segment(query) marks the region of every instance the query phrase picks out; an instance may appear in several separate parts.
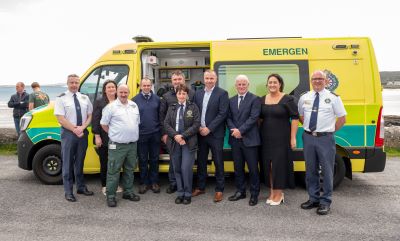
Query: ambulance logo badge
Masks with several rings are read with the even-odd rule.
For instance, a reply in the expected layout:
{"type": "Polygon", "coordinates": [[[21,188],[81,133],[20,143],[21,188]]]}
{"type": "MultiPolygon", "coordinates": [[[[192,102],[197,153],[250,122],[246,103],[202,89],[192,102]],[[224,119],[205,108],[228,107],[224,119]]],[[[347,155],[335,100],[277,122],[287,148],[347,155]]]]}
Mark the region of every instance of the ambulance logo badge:
{"type": "Polygon", "coordinates": [[[325,73],[328,80],[327,86],[325,88],[332,92],[338,87],[339,83],[339,81],[336,75],[334,74],[329,70],[325,69],[324,72],[325,73]]]}

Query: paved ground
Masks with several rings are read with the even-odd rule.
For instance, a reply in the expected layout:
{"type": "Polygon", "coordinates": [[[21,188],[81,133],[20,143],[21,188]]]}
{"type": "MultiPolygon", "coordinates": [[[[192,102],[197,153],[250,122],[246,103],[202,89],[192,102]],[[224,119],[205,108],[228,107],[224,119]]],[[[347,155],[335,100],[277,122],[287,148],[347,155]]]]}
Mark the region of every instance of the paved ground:
{"type": "Polygon", "coordinates": [[[233,178],[229,178],[223,202],[216,204],[212,202],[214,179],[210,181],[207,194],[193,199],[192,204],[187,206],[173,204],[175,196],[164,193],[167,183],[166,176],[162,176],[162,194],[145,193],[139,203],[135,203],[119,199],[118,207],[113,209],[106,207],[105,198],[100,192],[99,175],[86,176],[89,189],[95,191],[95,197],[83,197],[79,195],[77,203],[68,203],[64,198],[62,186],[47,186],[39,183],[32,172],[25,171],[17,167],[17,158],[13,156],[0,156],[0,240],[400,240],[400,158],[392,158],[388,160],[385,173],[356,174],[353,181],[345,180],[334,193],[334,202],[332,206],[332,213],[328,216],[319,216],[313,211],[300,210],[299,204],[307,199],[306,192],[300,188],[285,191],[285,204],[278,207],[267,206],[264,202],[267,195],[266,188],[262,187],[261,202],[255,207],[248,206],[248,199],[235,202],[226,201],[226,197],[234,192],[233,178]]]}

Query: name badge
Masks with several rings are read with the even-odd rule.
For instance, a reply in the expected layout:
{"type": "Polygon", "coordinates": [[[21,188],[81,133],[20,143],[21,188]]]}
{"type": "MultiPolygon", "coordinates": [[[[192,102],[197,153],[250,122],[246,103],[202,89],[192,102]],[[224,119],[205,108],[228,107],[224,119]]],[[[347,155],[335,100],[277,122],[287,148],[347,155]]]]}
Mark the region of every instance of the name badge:
{"type": "Polygon", "coordinates": [[[109,149],[111,150],[115,150],[116,148],[116,144],[109,144],[109,149]]]}

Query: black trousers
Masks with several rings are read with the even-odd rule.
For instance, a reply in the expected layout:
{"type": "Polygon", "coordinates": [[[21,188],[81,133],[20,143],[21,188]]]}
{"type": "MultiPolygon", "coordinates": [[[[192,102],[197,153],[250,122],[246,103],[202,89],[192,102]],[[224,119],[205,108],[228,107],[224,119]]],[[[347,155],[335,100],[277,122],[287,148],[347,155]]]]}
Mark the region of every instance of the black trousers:
{"type": "Polygon", "coordinates": [[[215,165],[215,169],[216,171],[215,175],[216,179],[216,183],[215,192],[224,192],[224,174],[223,151],[223,142],[224,142],[223,138],[216,138],[210,135],[203,137],[205,136],[198,135],[198,142],[197,165],[197,188],[202,189],[200,190],[205,190],[206,185],[207,173],[207,163],[209,150],[211,150],[212,155],[212,159],[215,165]]]}
{"type": "Polygon", "coordinates": [[[238,140],[232,140],[231,146],[232,148],[232,154],[234,162],[235,181],[235,185],[238,192],[242,193],[246,193],[245,170],[245,163],[247,163],[250,179],[250,192],[252,196],[258,196],[260,189],[260,185],[258,163],[258,146],[252,147],[247,147],[243,144],[242,140],[238,140]]]}

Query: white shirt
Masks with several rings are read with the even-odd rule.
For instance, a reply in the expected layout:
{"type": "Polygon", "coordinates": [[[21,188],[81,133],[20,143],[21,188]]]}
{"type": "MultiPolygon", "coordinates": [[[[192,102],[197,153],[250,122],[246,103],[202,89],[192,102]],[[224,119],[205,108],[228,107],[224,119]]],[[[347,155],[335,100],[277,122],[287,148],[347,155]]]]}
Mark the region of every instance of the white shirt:
{"type": "MultiPolygon", "coordinates": [[[[58,115],[63,116],[70,122],[74,125],[78,124],[77,123],[77,119],[74,100],[73,93],[68,90],[56,98],[54,109],[54,115],[58,115]]],[[[87,119],[88,115],[92,114],[93,110],[93,107],[91,102],[90,101],[89,97],[78,92],[76,92],[76,95],[79,102],[81,108],[82,122],[84,124],[87,119]]]]}
{"type": "Polygon", "coordinates": [[[118,97],[115,101],[109,104],[103,109],[102,114],[102,118],[100,122],[101,125],[109,125],[109,130],[108,135],[111,141],[119,143],[125,143],[136,142],[139,137],[139,131],[140,117],[139,110],[137,104],[130,100],[125,105],[121,103],[118,97]]]}
{"type": "Polygon", "coordinates": [[[206,127],[205,119],[208,103],[212,93],[215,87],[215,85],[211,90],[207,90],[207,88],[204,89],[204,96],[202,104],[201,122],[201,127],[206,127]]]}
{"type": "MultiPolygon", "coordinates": [[[[336,95],[325,89],[319,92],[319,104],[317,120],[317,124],[315,132],[334,132],[335,128],[336,118],[341,117],[347,115],[347,114],[342,101],[340,97],[336,95]]],[[[314,100],[316,96],[316,93],[313,89],[300,97],[298,105],[299,114],[304,117],[304,121],[303,126],[304,130],[310,131],[309,126],[314,100]]]]}

